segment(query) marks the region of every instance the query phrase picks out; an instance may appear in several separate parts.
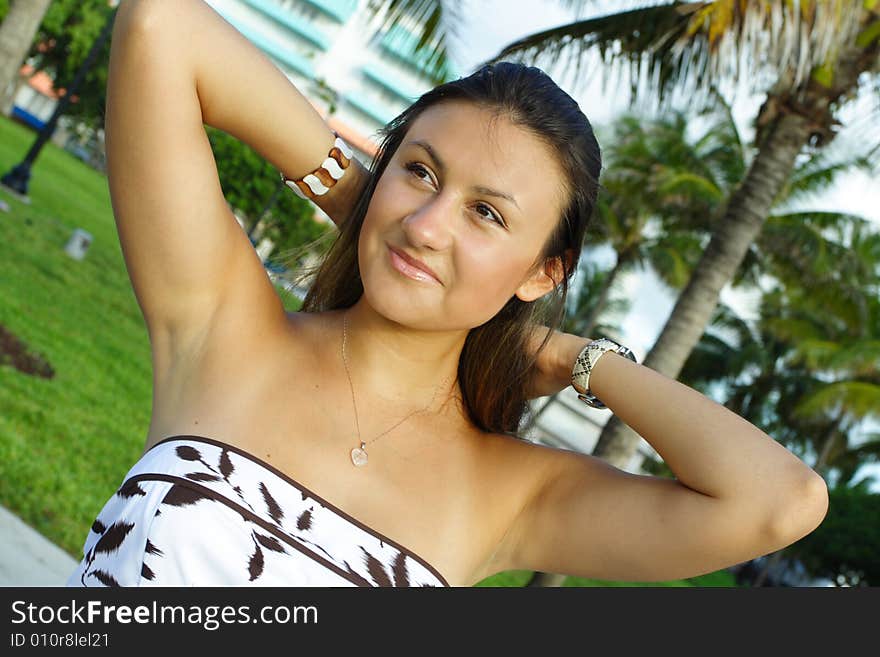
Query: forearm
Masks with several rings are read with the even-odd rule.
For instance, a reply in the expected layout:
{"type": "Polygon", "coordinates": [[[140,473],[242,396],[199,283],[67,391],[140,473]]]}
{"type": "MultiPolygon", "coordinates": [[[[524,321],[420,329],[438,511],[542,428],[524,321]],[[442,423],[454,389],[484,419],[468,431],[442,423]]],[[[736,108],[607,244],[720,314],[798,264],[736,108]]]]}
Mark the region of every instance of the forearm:
{"type": "MultiPolygon", "coordinates": [[[[759,498],[771,504],[792,500],[793,495],[818,484],[818,475],[792,453],[765,433],[741,417],[692,388],[610,351],[599,359],[590,376],[590,390],[617,416],[652,445],[682,484],[710,496],[721,499],[759,498]]],[[[559,336],[558,377],[569,376],[576,357],[589,340],[568,333],[559,336]]]]}
{"type": "MultiPolygon", "coordinates": [[[[141,32],[149,32],[156,48],[173,48],[178,56],[179,65],[189,67],[197,93],[204,123],[228,133],[250,146],[289,178],[299,178],[317,168],[328,155],[335,137],[318,112],[296,87],[265,55],[202,0],[123,0],[118,9],[117,21],[133,21],[141,32]]],[[[344,177],[326,194],[316,199],[316,204],[339,225],[347,218],[370,174],[354,157],[344,177]]]]}

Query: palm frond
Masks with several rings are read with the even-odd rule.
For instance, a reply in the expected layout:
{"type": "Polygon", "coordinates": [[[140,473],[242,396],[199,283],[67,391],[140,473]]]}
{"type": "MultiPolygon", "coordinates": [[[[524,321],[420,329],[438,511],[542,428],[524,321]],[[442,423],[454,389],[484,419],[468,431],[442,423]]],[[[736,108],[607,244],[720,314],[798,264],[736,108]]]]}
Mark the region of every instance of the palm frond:
{"type": "Polygon", "coordinates": [[[804,318],[780,317],[768,317],[763,321],[763,326],[767,331],[772,333],[777,339],[794,342],[797,341],[804,341],[810,339],[821,339],[822,332],[815,322],[804,318]]]}
{"type": "Polygon", "coordinates": [[[406,29],[416,37],[414,53],[425,58],[426,70],[433,84],[440,84],[451,78],[450,49],[450,42],[458,37],[458,30],[462,22],[460,1],[450,0],[368,0],[365,10],[372,35],[384,34],[398,27],[406,29]]]}
{"type": "Polygon", "coordinates": [[[676,3],[639,8],[614,14],[578,21],[541,31],[518,40],[503,48],[497,55],[483,63],[490,63],[507,59],[530,62],[548,68],[563,60],[565,67],[562,76],[566,76],[574,65],[575,87],[588,81],[581,77],[582,68],[593,48],[597,49],[599,57],[606,66],[596,67],[605,89],[608,85],[607,73],[620,75],[622,66],[628,66],[630,74],[630,88],[635,93],[643,68],[649,73],[657,72],[661,74],[661,89],[666,90],[668,81],[666,73],[671,67],[661,65],[668,52],[657,48],[655,42],[658,37],[682,36],[687,26],[687,20],[676,11],[676,3]],[[652,53],[645,62],[644,53],[652,53]]]}
{"type": "Polygon", "coordinates": [[[832,370],[847,373],[852,376],[869,376],[880,371],[880,340],[873,340],[867,339],[846,343],[823,341],[806,341],[797,345],[798,352],[802,354],[806,363],[812,368],[832,370]]]}
{"type": "Polygon", "coordinates": [[[827,157],[815,156],[806,165],[797,168],[787,182],[777,202],[797,203],[812,200],[830,188],[838,179],[840,174],[847,173],[855,169],[861,170],[870,174],[872,168],[869,158],[861,156],[843,160],[828,161],[827,157]]]}
{"type": "Polygon", "coordinates": [[[643,250],[654,271],[662,282],[674,291],[681,291],[692,276],[694,266],[703,251],[702,241],[699,235],[692,233],[668,231],[662,234],[655,240],[648,242],[643,250]]]}
{"type": "Polygon", "coordinates": [[[850,417],[861,419],[870,418],[880,418],[880,386],[874,384],[857,381],[840,381],[821,386],[811,393],[807,394],[799,401],[794,410],[794,416],[803,419],[814,419],[827,416],[841,407],[850,417]]]}
{"type": "Polygon", "coordinates": [[[721,80],[747,80],[752,91],[763,91],[784,73],[791,88],[802,88],[816,69],[830,66],[845,45],[854,43],[863,14],[861,10],[853,11],[852,0],[767,0],[760,2],[745,2],[741,0],[716,0],[699,2],[668,2],[577,21],[527,36],[506,46],[491,61],[514,58],[546,66],[565,61],[565,76],[575,64],[575,86],[586,81],[581,76],[582,63],[595,51],[606,66],[601,69],[603,87],[607,87],[606,68],[619,75],[625,70],[629,73],[630,91],[635,98],[642,84],[661,105],[677,91],[693,105],[704,105],[709,87],[721,80]]]}

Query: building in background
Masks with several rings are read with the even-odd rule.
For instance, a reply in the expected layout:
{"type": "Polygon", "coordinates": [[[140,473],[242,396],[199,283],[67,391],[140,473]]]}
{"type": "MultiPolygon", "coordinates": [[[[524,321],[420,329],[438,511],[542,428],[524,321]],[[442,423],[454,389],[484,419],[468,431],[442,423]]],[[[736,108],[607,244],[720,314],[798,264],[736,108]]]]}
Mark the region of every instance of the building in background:
{"type": "MultiPolygon", "coordinates": [[[[422,94],[434,86],[428,73],[428,58],[422,53],[416,53],[417,37],[412,27],[401,24],[377,34],[368,22],[365,0],[207,0],[208,4],[273,61],[308,99],[334,130],[355,149],[355,156],[367,166],[377,150],[379,130],[422,94]]],[[[455,79],[459,74],[450,66],[444,73],[444,80],[455,79]]]]}

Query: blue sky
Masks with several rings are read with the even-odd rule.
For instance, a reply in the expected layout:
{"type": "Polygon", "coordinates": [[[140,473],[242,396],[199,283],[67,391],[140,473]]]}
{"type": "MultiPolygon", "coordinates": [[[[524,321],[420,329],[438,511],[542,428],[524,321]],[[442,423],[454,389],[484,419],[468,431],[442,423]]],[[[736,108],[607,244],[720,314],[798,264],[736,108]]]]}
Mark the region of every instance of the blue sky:
{"type": "MultiPolygon", "coordinates": [[[[455,39],[451,39],[451,55],[463,74],[469,73],[476,64],[495,54],[505,45],[523,36],[570,21],[575,17],[556,0],[463,0],[461,15],[462,21],[455,39]]],[[[621,283],[632,301],[631,311],[622,321],[623,337],[640,361],[656,339],[671,311],[675,298],[651,272],[629,275],[621,283]]],[[[841,176],[833,187],[810,204],[809,208],[850,212],[874,220],[880,229],[880,185],[863,173],[856,172],[841,176]]],[[[627,110],[629,101],[626,92],[619,92],[610,86],[603,92],[598,80],[586,85],[576,85],[562,76],[562,71],[546,68],[546,72],[564,89],[576,99],[591,122],[597,127],[608,123],[618,114],[627,110]]],[[[733,105],[733,114],[743,138],[750,139],[752,132],[749,123],[763,100],[762,96],[750,95],[738,87],[733,105]]],[[[843,128],[836,140],[839,144],[854,143],[861,135],[847,128],[872,110],[866,100],[855,105],[842,115],[843,128]]],[[[752,299],[747,295],[733,291],[728,287],[722,291],[722,300],[747,317],[754,317],[752,299]]],[[[633,6],[631,2],[599,1],[589,4],[589,16],[633,6]]],[[[874,488],[880,493],[880,464],[865,467],[863,473],[872,472],[879,478],[874,488]]],[[[880,432],[880,422],[864,423],[863,431],[880,432]]],[[[596,254],[610,264],[612,253],[596,254]]]]}

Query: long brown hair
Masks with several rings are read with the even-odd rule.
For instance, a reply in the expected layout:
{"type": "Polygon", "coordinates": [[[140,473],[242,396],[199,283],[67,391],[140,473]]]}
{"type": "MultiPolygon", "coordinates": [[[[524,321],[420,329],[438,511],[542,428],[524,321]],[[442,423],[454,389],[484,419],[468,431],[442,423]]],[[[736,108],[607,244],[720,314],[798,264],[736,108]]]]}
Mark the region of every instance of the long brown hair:
{"type": "Polygon", "coordinates": [[[540,69],[508,61],[485,66],[469,76],[437,86],[425,94],[379,131],[380,145],[370,167],[371,176],[365,190],[318,269],[300,311],[317,312],[353,307],[364,291],[358,264],[358,239],[375,187],[416,117],[433,105],[452,100],[465,100],[489,110],[532,132],[554,150],[567,176],[563,186],[567,204],[536,262],[540,267],[549,258],[556,258],[562,275],[552,292],[528,303],[514,295],[491,320],[469,331],[459,360],[458,377],[465,407],[472,423],[482,430],[515,436],[529,413],[527,388],[537,354],[563,322],[569,280],[575,273],[583,239],[595,203],[601,166],[600,150],[591,126],[576,102],[540,69]],[[532,334],[543,325],[549,327],[536,353],[528,354],[532,334]]]}

